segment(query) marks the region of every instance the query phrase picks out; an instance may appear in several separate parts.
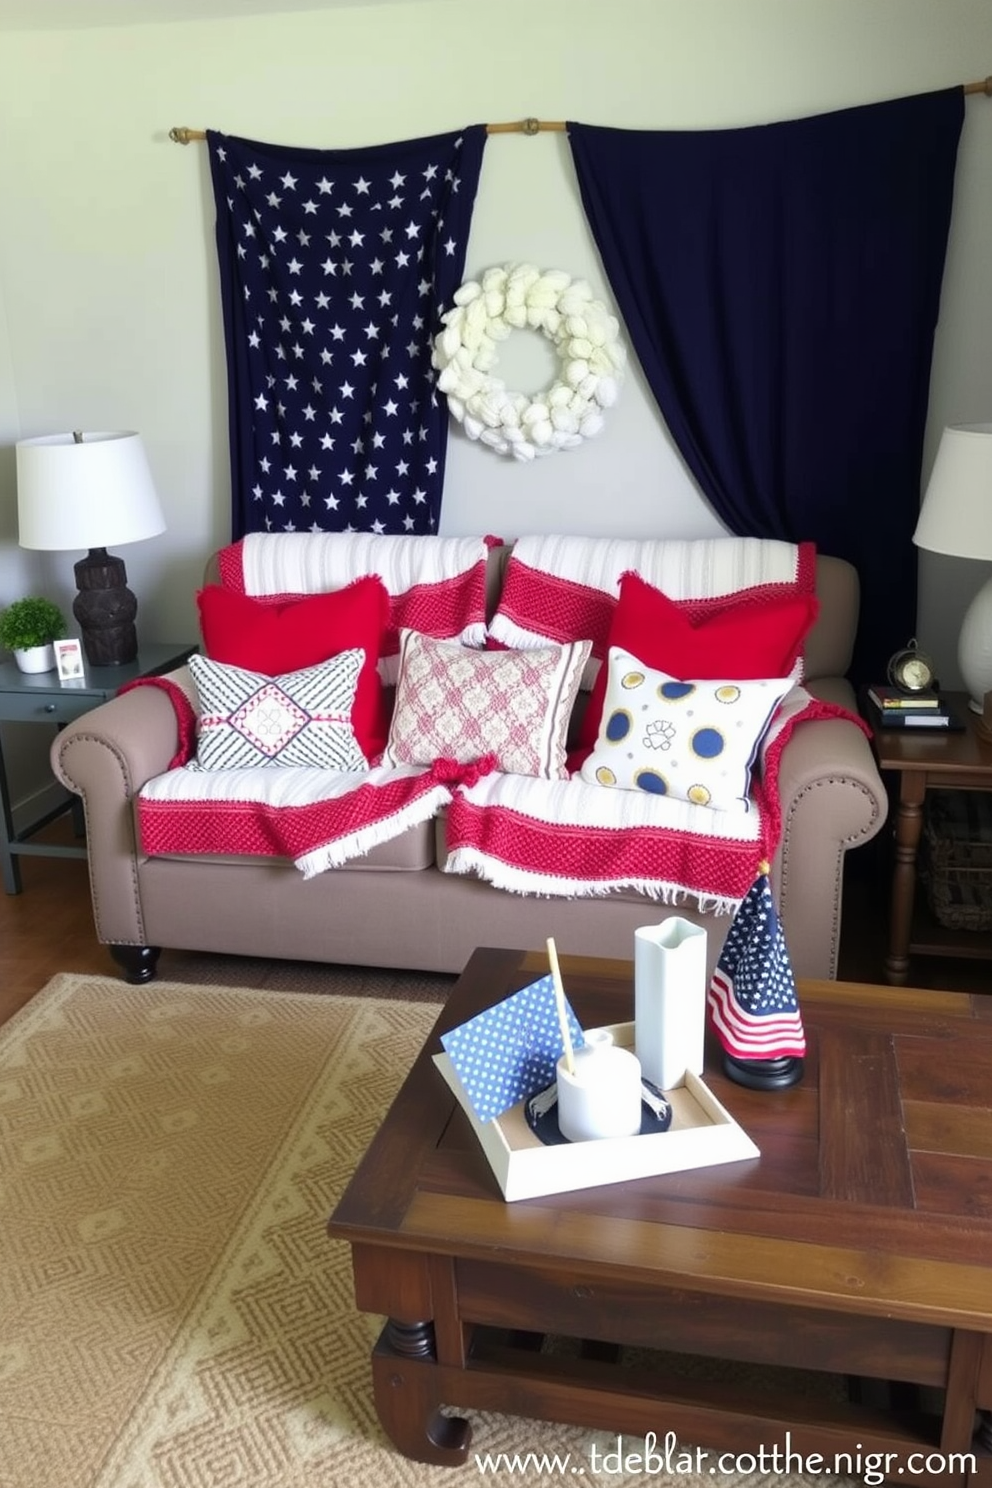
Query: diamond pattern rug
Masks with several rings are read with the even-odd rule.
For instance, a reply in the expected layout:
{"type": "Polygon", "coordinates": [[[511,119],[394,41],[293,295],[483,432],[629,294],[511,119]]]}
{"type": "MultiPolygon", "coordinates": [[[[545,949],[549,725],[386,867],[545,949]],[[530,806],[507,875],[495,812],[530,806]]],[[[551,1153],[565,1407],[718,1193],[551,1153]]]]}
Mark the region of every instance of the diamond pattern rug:
{"type": "MultiPolygon", "coordinates": [[[[593,1471],[591,1447],[616,1448],[616,1436],[475,1412],[473,1449],[480,1453],[571,1453],[570,1464],[555,1472],[533,1460],[487,1472],[470,1460],[461,1473],[411,1463],[390,1448],[372,1407],[369,1353],[380,1323],[355,1311],[348,1247],[325,1236],[326,1220],[437,1015],[438,1004],[367,995],[333,995],[163,981],[137,988],[107,977],[59,975],[0,1031],[0,1488],[393,1488],[475,1481],[531,1486],[580,1473],[589,1485],[643,1483],[640,1472],[593,1471]]],[[[650,1476],[653,1484],[693,1488],[714,1478],[685,1472],[650,1476]]],[[[721,1481],[756,1484],[773,1479],[736,1475],[721,1481]]]]}

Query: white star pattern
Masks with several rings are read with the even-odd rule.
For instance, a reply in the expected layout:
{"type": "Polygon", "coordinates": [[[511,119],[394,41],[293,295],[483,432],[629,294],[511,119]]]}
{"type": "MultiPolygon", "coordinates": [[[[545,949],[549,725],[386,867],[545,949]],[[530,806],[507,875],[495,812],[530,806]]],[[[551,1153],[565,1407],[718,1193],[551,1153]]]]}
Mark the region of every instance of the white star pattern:
{"type": "Polygon", "coordinates": [[[480,124],[457,133],[368,150],[320,151],[264,146],[207,131],[218,224],[218,247],[232,405],[233,537],[265,530],[436,532],[443,480],[448,410],[436,393],[430,352],[433,333],[460,282],[486,135],[480,124]],[[351,447],[359,432],[382,459],[373,464],[354,459],[351,447]],[[292,449],[297,463],[272,468],[264,453],[292,449]],[[301,468],[310,472],[306,486],[296,475],[301,468]]]}
{"type": "MultiPolygon", "coordinates": [[[[487,1121],[547,1087],[555,1078],[557,1061],[563,1051],[554,985],[552,978],[547,975],[440,1037],[447,1053],[480,1121],[487,1121]]],[[[580,1047],[585,1040],[579,1023],[566,1000],[566,1018],[573,1047],[580,1047]]]]}

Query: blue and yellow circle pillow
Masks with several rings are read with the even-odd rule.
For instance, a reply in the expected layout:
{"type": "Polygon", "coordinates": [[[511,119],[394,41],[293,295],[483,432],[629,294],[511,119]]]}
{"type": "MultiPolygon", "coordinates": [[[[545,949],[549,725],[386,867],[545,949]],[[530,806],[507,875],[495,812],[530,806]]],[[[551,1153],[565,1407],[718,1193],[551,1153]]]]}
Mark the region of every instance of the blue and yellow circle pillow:
{"type": "Polygon", "coordinates": [[[719,810],[748,810],[752,774],[763,739],[782,701],[794,684],[791,678],[747,680],[681,680],[643,664],[626,650],[614,647],[609,650],[607,687],[597,743],[580,770],[580,778],[605,787],[641,791],[719,810]]]}

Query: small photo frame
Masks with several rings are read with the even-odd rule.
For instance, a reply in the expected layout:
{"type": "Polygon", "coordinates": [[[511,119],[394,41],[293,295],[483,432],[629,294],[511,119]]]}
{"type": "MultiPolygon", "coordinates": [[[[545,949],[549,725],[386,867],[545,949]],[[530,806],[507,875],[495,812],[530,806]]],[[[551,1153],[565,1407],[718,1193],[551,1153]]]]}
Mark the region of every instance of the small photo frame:
{"type": "Polygon", "coordinates": [[[60,682],[75,682],[81,680],[84,676],[83,656],[81,641],[75,638],[67,638],[54,641],[57,668],[60,682]]]}

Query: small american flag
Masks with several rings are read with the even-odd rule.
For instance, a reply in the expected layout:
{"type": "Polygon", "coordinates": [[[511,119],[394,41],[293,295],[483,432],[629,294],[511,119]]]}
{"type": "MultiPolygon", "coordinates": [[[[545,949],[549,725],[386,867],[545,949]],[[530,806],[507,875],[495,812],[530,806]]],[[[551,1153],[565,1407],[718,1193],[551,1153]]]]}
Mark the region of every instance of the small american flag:
{"type": "Polygon", "coordinates": [[[791,963],[779,918],[774,904],[765,864],[738,908],[708,989],[708,1002],[714,1027],[726,1053],[737,1059],[767,1060],[790,1056],[804,1056],[806,1042],[791,963]]]}
{"type": "Polygon", "coordinates": [[[278,147],[208,131],[227,360],[233,539],[257,531],[431,533],[438,529],[449,415],[444,398],[437,394],[431,360],[432,340],[461,280],[486,136],[484,124],[460,131],[392,145],[333,151],[278,147]]]}

